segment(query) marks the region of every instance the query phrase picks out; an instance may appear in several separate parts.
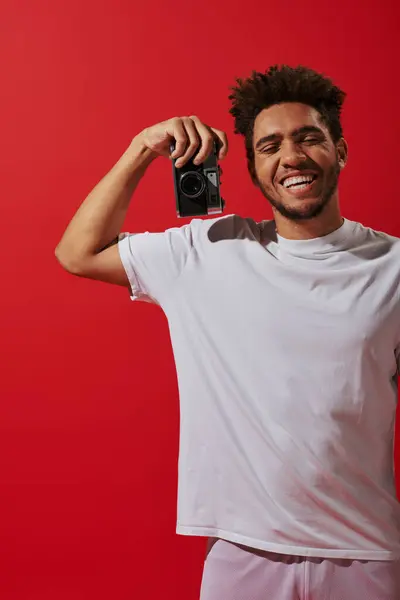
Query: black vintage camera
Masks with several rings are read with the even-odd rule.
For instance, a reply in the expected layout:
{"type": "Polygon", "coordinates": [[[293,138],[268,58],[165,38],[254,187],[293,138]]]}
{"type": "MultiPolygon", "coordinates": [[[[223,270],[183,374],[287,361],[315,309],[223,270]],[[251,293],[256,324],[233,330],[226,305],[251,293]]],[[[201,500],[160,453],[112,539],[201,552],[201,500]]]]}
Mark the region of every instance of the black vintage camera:
{"type": "MultiPolygon", "coordinates": [[[[177,159],[173,159],[173,173],[177,215],[179,217],[187,217],[217,214],[224,211],[225,202],[220,195],[220,177],[222,170],[217,163],[218,147],[216,140],[214,144],[213,152],[208,156],[204,162],[199,165],[193,164],[193,160],[196,156],[196,154],[184,165],[180,168],[175,167],[175,163],[177,159]]],[[[175,141],[170,146],[171,154],[175,149],[175,141]]]]}

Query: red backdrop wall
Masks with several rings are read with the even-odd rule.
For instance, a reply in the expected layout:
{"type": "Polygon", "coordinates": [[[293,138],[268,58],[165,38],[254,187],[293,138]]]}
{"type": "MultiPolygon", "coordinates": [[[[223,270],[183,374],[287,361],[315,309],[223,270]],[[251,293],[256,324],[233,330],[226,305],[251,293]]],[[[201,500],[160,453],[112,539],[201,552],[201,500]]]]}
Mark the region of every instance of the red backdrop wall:
{"type": "MultiPolygon", "coordinates": [[[[389,0],[317,2],[214,2],[99,0],[39,0],[35,2],[3,0],[0,11],[1,218],[0,541],[0,597],[5,600],[114,600],[170,598],[197,599],[206,540],[175,536],[179,409],[175,371],[166,319],[158,307],[131,302],[125,289],[75,278],[59,268],[53,251],[78,205],[124,151],[133,136],[146,126],[176,115],[198,114],[206,123],[227,131],[232,147],[223,167],[227,211],[259,219],[271,217],[270,209],[247,177],[243,141],[234,135],[227,96],[236,76],[248,76],[252,69],[264,70],[272,63],[304,64],[329,74],[348,94],[344,115],[345,133],[350,146],[349,163],[341,179],[341,207],[346,216],[400,237],[397,182],[399,125],[397,116],[399,89],[395,4],[389,0]]],[[[152,165],[134,198],[124,229],[131,231],[156,231],[184,223],[176,218],[169,161],[161,158],[152,165]]]]}

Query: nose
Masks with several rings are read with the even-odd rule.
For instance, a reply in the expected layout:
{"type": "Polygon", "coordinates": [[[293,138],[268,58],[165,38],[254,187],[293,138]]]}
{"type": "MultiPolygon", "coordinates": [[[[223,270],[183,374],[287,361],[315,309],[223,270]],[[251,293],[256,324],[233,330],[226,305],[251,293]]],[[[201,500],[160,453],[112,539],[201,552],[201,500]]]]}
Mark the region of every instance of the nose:
{"type": "Polygon", "coordinates": [[[281,163],[283,167],[291,167],[305,161],[306,156],[304,152],[299,145],[292,141],[288,141],[281,146],[281,163]]]}

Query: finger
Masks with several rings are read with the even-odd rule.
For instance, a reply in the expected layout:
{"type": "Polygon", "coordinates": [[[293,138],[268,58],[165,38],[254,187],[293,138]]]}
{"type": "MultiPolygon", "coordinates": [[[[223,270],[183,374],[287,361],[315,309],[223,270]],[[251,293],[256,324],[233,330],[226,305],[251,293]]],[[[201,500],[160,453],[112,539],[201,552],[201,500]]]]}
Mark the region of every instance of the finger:
{"type": "Polygon", "coordinates": [[[188,138],[187,133],[181,118],[174,118],[169,121],[169,125],[167,129],[167,132],[171,137],[175,139],[175,150],[171,153],[171,158],[175,158],[180,156],[184,153],[188,143],[188,138]]]}
{"type": "Polygon", "coordinates": [[[188,144],[185,151],[181,156],[175,163],[177,167],[182,167],[195,153],[200,144],[200,139],[194,123],[191,118],[186,117],[182,118],[183,125],[186,131],[186,135],[188,140],[188,144]]]}
{"type": "Polygon", "coordinates": [[[218,154],[218,159],[221,160],[227,155],[229,148],[228,139],[226,133],[222,131],[212,128],[211,128],[218,140],[219,151],[218,154]]]}
{"type": "Polygon", "coordinates": [[[210,128],[206,125],[196,116],[191,117],[195,125],[201,140],[201,145],[197,155],[193,162],[196,164],[201,164],[209,156],[213,149],[214,139],[213,133],[210,128]]]}

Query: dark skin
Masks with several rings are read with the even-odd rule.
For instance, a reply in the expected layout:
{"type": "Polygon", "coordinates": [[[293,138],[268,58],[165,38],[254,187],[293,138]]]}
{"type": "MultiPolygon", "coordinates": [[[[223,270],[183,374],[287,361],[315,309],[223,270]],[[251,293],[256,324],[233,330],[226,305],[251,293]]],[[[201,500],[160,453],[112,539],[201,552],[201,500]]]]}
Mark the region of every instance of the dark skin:
{"type": "Polygon", "coordinates": [[[282,103],[263,110],[257,117],[254,126],[253,145],[255,156],[254,165],[249,165],[249,170],[254,182],[271,204],[278,233],[287,239],[309,239],[329,234],[340,227],[343,221],[340,211],[337,185],[340,172],[347,162],[348,146],[343,137],[335,144],[317,109],[300,103],[282,103]],[[286,175],[306,172],[315,176],[315,181],[305,189],[283,187],[282,180],[286,175]]]}

